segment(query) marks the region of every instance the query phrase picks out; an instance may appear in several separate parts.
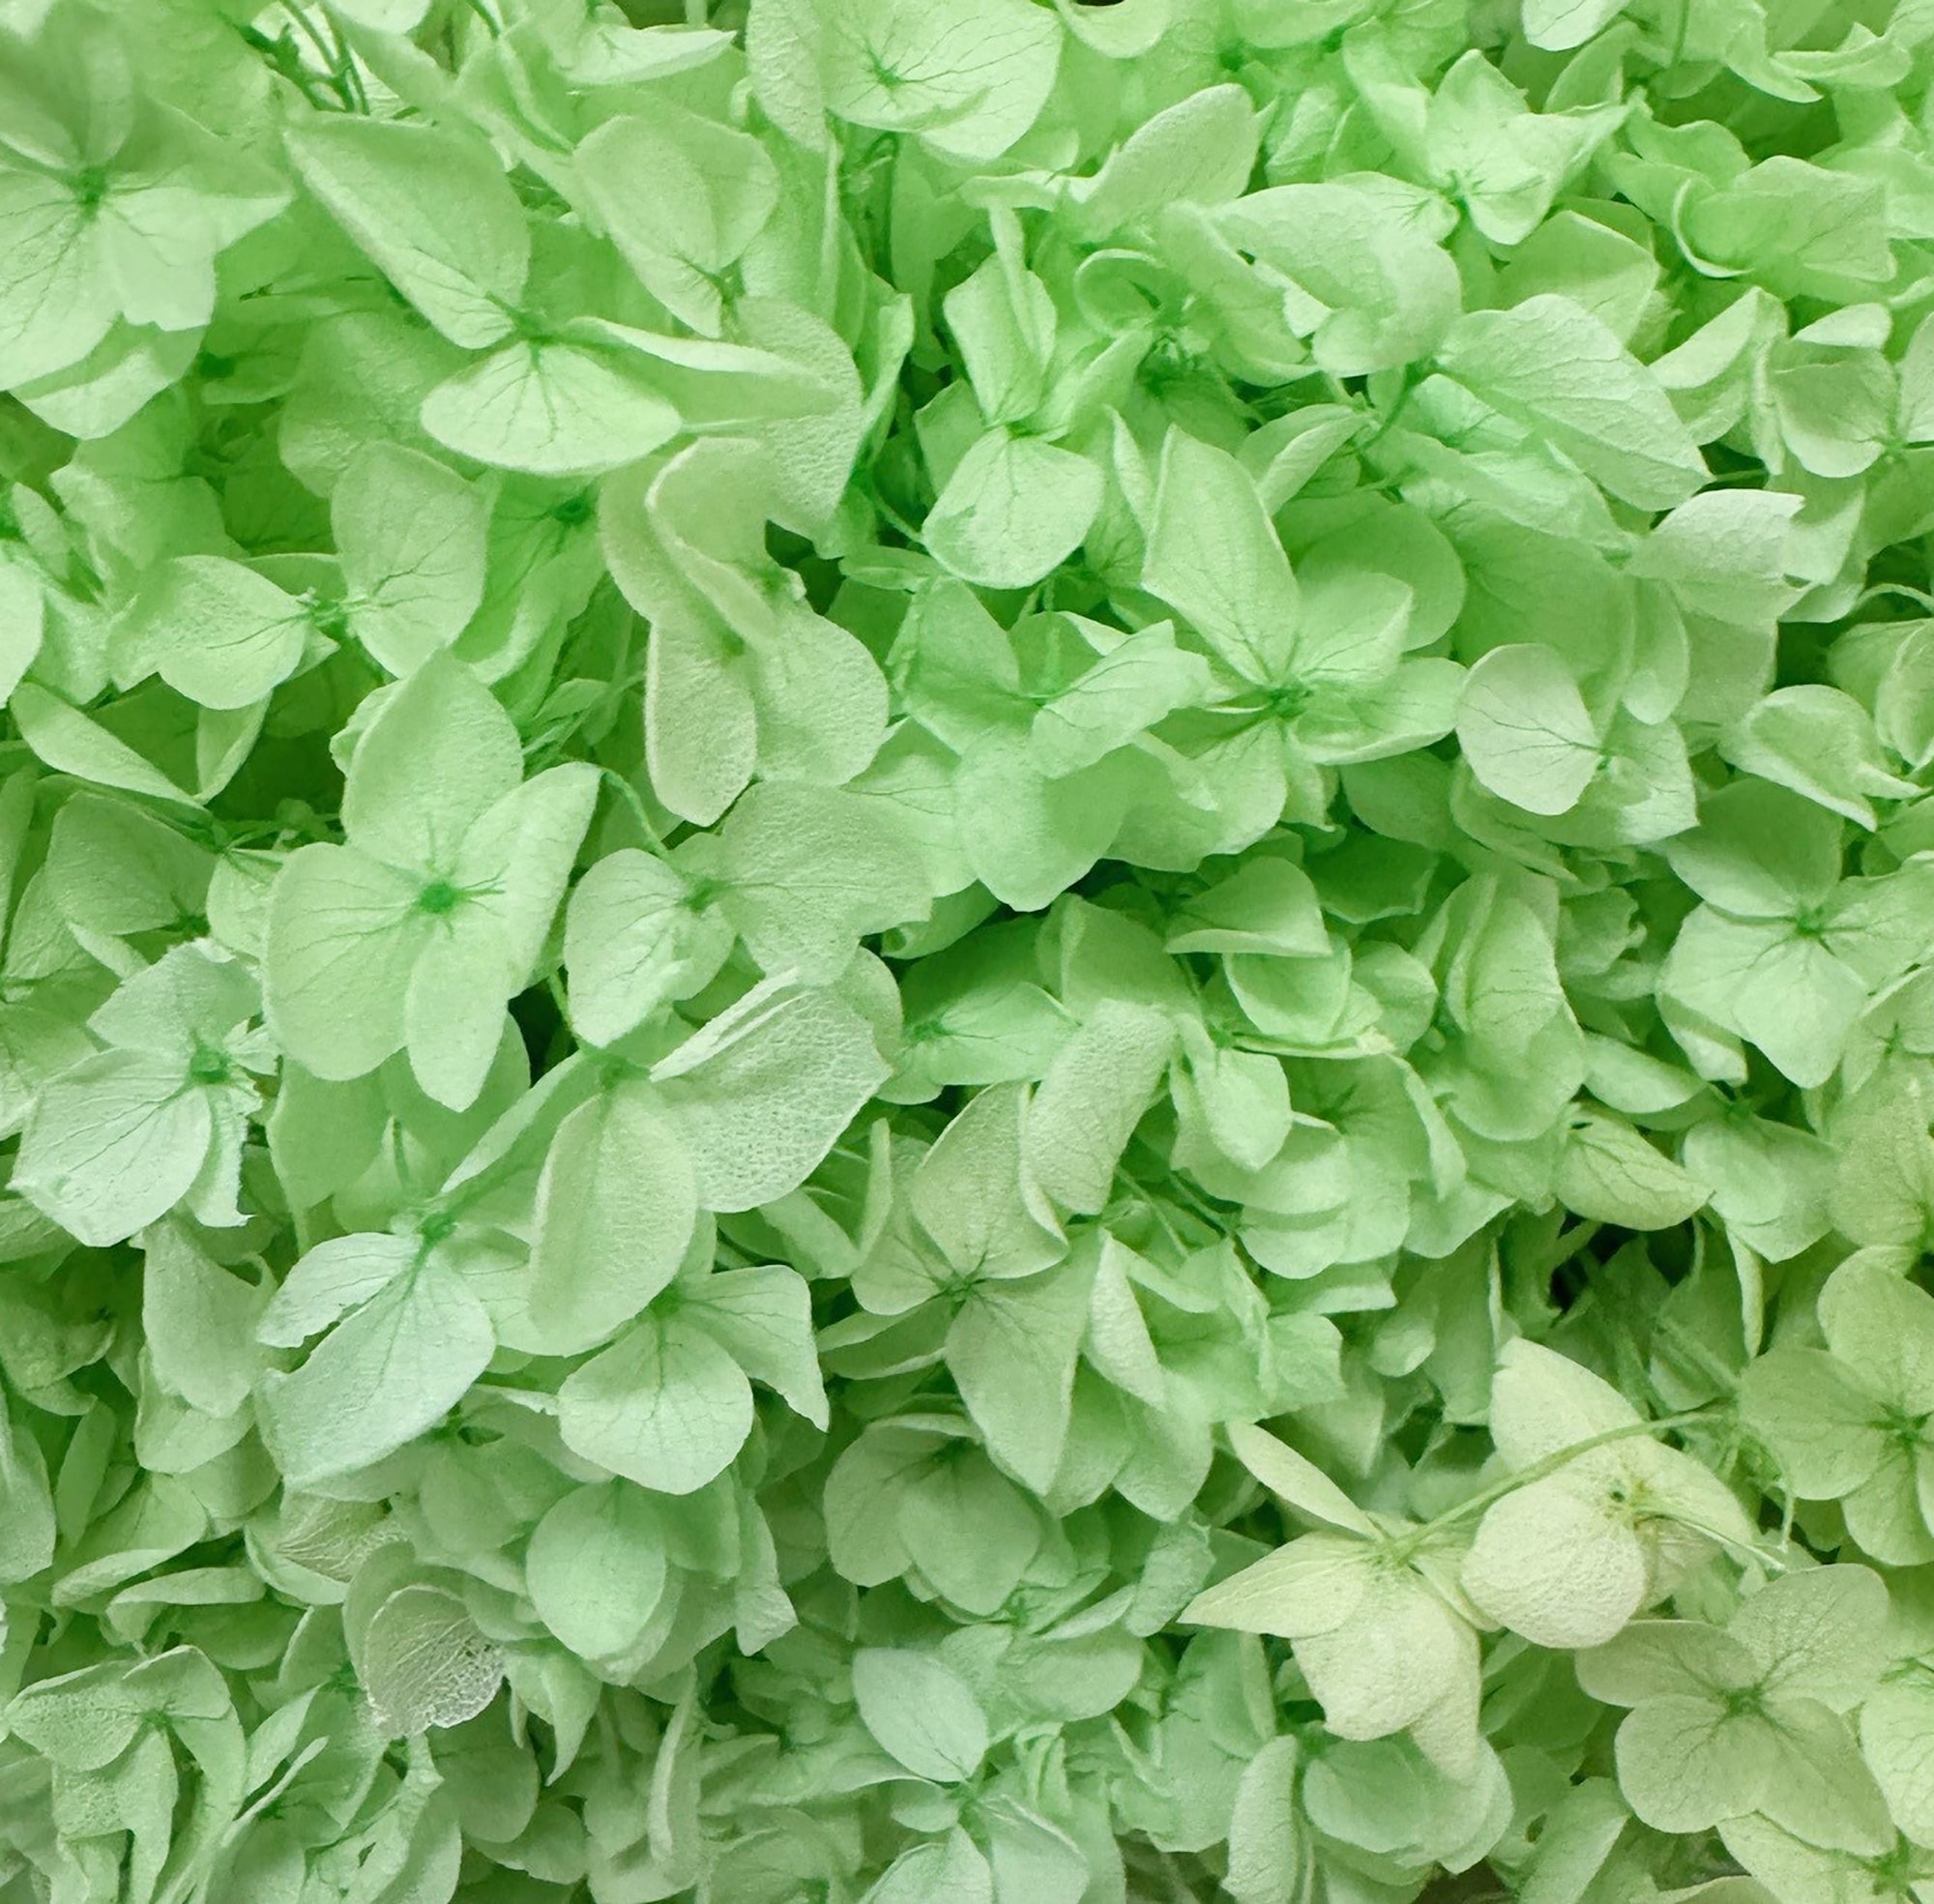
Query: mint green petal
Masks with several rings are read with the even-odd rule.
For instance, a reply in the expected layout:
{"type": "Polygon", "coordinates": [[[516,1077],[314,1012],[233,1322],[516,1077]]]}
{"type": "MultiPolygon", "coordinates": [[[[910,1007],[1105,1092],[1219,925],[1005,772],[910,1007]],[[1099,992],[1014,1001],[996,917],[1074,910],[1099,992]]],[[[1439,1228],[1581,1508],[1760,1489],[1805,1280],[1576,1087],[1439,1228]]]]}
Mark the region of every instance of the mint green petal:
{"type": "Polygon", "coordinates": [[[116,1049],[83,1061],[52,1081],[34,1102],[14,1177],[15,1187],[79,1239],[96,1245],[122,1241],[164,1214],[187,1195],[203,1164],[213,1133],[208,1093],[190,1087],[179,1060],[163,1054],[116,1049]]]}
{"type": "Polygon", "coordinates": [[[1101,476],[1088,459],[1045,442],[995,430],[981,438],[960,461],[924,522],[922,533],[928,549],[949,572],[968,582],[998,588],[1018,588],[1040,580],[1079,546],[1099,509],[1102,491],[1101,476]]]}
{"type": "Polygon", "coordinates": [[[1862,1758],[1849,1722],[1815,1701],[1802,1697],[1782,1701],[1773,1709],[1781,1761],[1758,1807],[1768,1818],[1809,1842],[1869,1857],[1886,1852],[1894,1842],[1894,1822],[1874,1775],[1862,1758]]]}
{"type": "Polygon", "coordinates": [[[1934,0],[0,0],[0,1904],[1934,1904],[1934,0]]]}
{"type": "Polygon", "coordinates": [[[1871,1475],[1846,1497],[1841,1507],[1849,1533],[1866,1554],[1889,1567],[1911,1567],[1934,1562],[1934,1536],[1924,1501],[1934,1493],[1934,1485],[1923,1485],[1922,1471],[1930,1465],[1925,1454],[1894,1445],[1888,1447],[1871,1475]]]}
{"type": "Polygon", "coordinates": [[[1862,1387],[1884,1404],[1909,1416],[1922,1416],[1934,1409],[1934,1297],[1908,1277],[1871,1261],[1854,1260],[1832,1277],[1819,1299],[1819,1317],[1830,1348],[1862,1387]]]}
{"type": "Polygon", "coordinates": [[[1888,1453],[1888,1441],[1878,1422],[1878,1403],[1854,1367],[1820,1350],[1781,1345],[1754,1362],[1744,1373],[1741,1389],[1742,1421],[1773,1452],[1793,1491],[1805,1498],[1839,1498],[1865,1483],[1888,1453]]]}
{"type": "Polygon", "coordinates": [[[517,984],[518,973],[504,929],[482,906],[471,902],[446,918],[434,920],[409,973],[404,1001],[404,1037],[415,1080],[432,1099],[456,1111],[469,1107],[482,1089],[502,1040],[504,1009],[517,984]]]}
{"type": "Polygon", "coordinates": [[[371,857],[429,878],[452,878],[470,829],[494,803],[513,792],[521,778],[521,751],[513,723],[500,703],[467,667],[441,653],[420,667],[389,695],[358,743],[348,771],[342,805],[343,827],[351,844],[371,857]]]}
{"type": "Polygon", "coordinates": [[[267,1019],[286,1051],[319,1078],[338,1080],[360,1076],[401,1048],[404,1039],[404,999],[411,973],[431,927],[429,919],[416,910],[418,884],[404,874],[348,848],[318,844],[302,848],[283,865],[273,892],[263,970],[267,1019]]]}
{"type": "Polygon", "coordinates": [[[688,1495],[720,1475],[738,1453],[752,1426],[753,1407],[749,1383],[731,1354],[695,1322],[677,1314],[662,1319],[649,1315],[632,1331],[567,1379],[559,1392],[559,1426],[567,1446],[584,1458],[645,1488],[670,1495],[688,1495]]]}
{"type": "Polygon", "coordinates": [[[399,1277],[333,1331],[296,1371],[268,1377],[263,1391],[265,1436],[278,1467],[292,1487],[310,1485],[349,1473],[396,1451],[430,1427],[460,1400],[489,1361],[495,1342],[487,1313],[454,1272],[430,1262],[399,1277]]]}
{"type": "Polygon", "coordinates": [[[1658,1830],[1687,1833],[1755,1810],[1779,1776],[1781,1762],[1778,1734],[1766,1720],[1752,1715],[1731,1716],[1714,1698],[1669,1693],[1641,1703],[1622,1723],[1615,1743],[1621,1787],[1638,1818],[1658,1830]]]}

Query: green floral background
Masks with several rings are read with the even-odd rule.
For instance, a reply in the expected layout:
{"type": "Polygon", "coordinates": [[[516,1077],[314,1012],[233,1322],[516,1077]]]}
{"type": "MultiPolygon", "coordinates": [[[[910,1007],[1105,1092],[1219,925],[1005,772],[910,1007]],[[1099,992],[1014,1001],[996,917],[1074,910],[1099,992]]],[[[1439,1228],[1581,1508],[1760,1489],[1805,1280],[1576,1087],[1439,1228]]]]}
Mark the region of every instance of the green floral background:
{"type": "Polygon", "coordinates": [[[764,0],[659,14],[577,0],[0,0],[0,1901],[25,1904],[1840,1904],[1934,1896],[1934,6],[1773,0],[764,0]]]}

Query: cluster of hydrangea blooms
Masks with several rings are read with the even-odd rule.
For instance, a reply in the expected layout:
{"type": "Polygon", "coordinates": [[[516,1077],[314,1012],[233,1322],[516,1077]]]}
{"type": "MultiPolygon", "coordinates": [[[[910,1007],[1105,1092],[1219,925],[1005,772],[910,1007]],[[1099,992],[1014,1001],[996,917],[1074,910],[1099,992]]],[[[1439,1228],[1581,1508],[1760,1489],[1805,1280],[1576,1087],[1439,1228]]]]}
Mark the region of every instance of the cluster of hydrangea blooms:
{"type": "Polygon", "coordinates": [[[1886,1904],[1934,1895],[1934,9],[1905,0],[0,0],[0,1897],[22,1904],[1886,1904]]]}

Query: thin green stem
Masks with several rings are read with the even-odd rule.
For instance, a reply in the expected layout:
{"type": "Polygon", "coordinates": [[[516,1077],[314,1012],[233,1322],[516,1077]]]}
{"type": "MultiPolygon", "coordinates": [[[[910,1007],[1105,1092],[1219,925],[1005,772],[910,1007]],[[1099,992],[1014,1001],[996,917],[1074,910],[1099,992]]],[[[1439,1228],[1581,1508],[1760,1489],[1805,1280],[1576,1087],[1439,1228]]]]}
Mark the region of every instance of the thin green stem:
{"type": "Polygon", "coordinates": [[[919,545],[922,533],[902,516],[894,506],[881,496],[876,483],[868,477],[859,481],[862,490],[885,521],[912,544],[919,545]]]}
{"type": "Polygon", "coordinates": [[[360,70],[345,44],[342,48],[341,73],[354,95],[354,110],[366,115],[369,111],[369,100],[360,70]]]}
{"type": "Polygon", "coordinates": [[[1906,584],[1887,582],[1874,585],[1861,592],[1854,605],[1855,612],[1879,598],[1890,596],[1909,600],[1934,613],[1934,595],[1906,584]]]}
{"type": "Polygon", "coordinates": [[[326,70],[333,68],[335,55],[316,26],[301,9],[293,4],[285,4],[282,10],[286,16],[315,49],[326,70]]]}
{"type": "Polygon", "coordinates": [[[467,1210],[502,1186],[530,1165],[524,1154],[524,1133],[520,1132],[500,1156],[451,1189],[442,1190],[424,1207],[425,1220],[436,1218],[457,1219],[467,1210]]]}
{"type": "Polygon", "coordinates": [[[321,62],[329,84],[343,107],[354,110],[366,110],[366,97],[362,96],[360,82],[349,71],[350,62],[346,48],[338,40],[333,44],[304,11],[289,0],[284,0],[283,12],[314,48],[321,62]]]}
{"type": "MultiPolygon", "coordinates": [[[[333,90],[311,73],[304,63],[292,32],[286,30],[275,40],[253,28],[242,23],[236,30],[245,43],[271,66],[272,70],[299,91],[311,107],[322,113],[333,109],[328,94],[333,90]]],[[[335,103],[339,106],[342,103],[338,93],[335,103]]]]}
{"type": "Polygon", "coordinates": [[[1672,1344],[1673,1348],[1721,1391],[1733,1388],[1738,1380],[1737,1372],[1729,1368],[1684,1325],[1674,1320],[1669,1313],[1656,1318],[1656,1331],[1672,1344]]]}
{"type": "Polygon", "coordinates": [[[1756,1542],[1744,1541],[1691,1515],[1669,1509],[1661,1509],[1649,1514],[1647,1518],[1664,1521],[1680,1526],[1738,1554],[1759,1561],[1781,1572],[1791,1571],[1791,1564],[1778,1554],[1756,1542]]]}
{"type": "Polygon", "coordinates": [[[1548,1251],[1542,1253],[1535,1273],[1536,1279],[1546,1284],[1559,1269],[1573,1261],[1588,1248],[1603,1226],[1595,1220],[1583,1220],[1561,1232],[1554,1238],[1548,1251]]]}
{"type": "Polygon", "coordinates": [[[614,769],[607,767],[601,770],[605,781],[618,792],[641,831],[654,849],[660,853],[665,850],[663,837],[650,817],[638,792],[626,777],[614,769]]]}
{"type": "Polygon", "coordinates": [[[1565,1447],[1523,1469],[1513,1472],[1391,1542],[1388,1549],[1394,1560],[1407,1561],[1459,1522],[1480,1514],[1508,1495],[1560,1471],[1584,1454],[1604,1446],[1638,1437],[1655,1435],[1713,1418],[1718,1409],[1710,1405],[1665,1417],[1625,1424],[1565,1447]]]}
{"type": "Polygon", "coordinates": [[[1415,377],[1408,377],[1395,399],[1382,416],[1373,431],[1358,448],[1358,454],[1366,454],[1375,449],[1393,428],[1409,403],[1418,386],[1415,377]]]}

